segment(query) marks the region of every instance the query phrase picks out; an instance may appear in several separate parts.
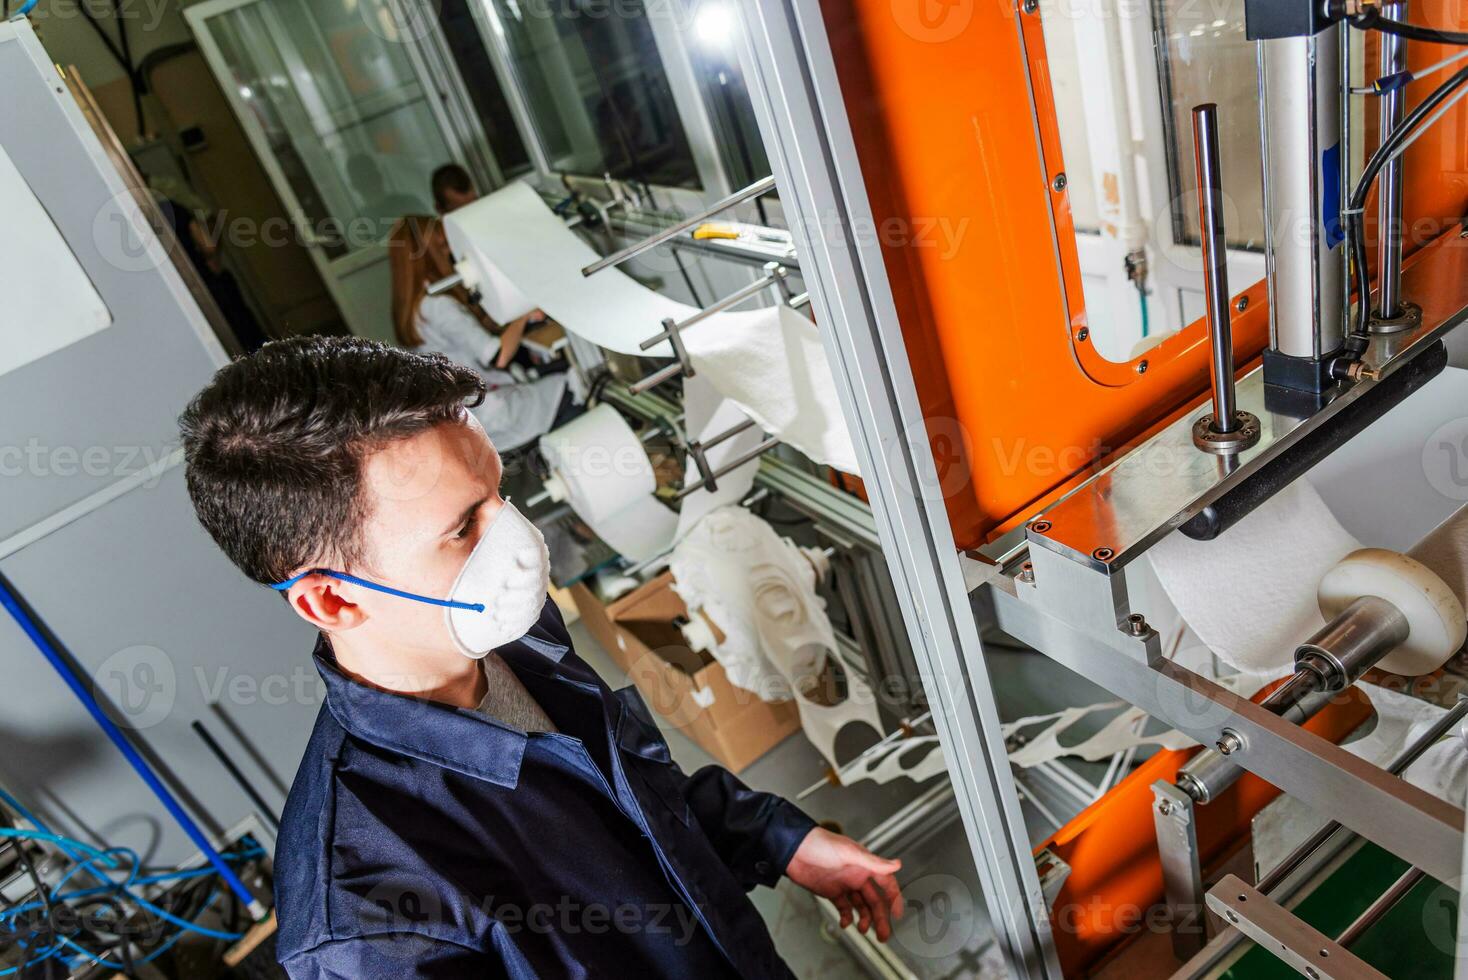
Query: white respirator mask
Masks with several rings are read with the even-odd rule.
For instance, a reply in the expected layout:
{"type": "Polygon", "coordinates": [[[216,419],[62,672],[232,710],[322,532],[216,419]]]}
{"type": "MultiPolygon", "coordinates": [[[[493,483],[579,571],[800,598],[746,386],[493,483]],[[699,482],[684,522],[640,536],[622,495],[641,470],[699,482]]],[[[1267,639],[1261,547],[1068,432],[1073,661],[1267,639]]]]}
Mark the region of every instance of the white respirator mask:
{"type": "Polygon", "coordinates": [[[460,652],[473,659],[481,659],[498,647],[524,636],[538,620],[549,589],[549,559],[547,546],[539,529],[506,500],[488,529],[482,535],[459,574],[446,600],[393,588],[339,571],[322,568],[312,569],[270,587],[283,592],[309,575],[324,575],[390,595],[445,608],[448,630],[460,652]]]}
{"type": "Polygon", "coordinates": [[[549,554],[543,534],[507,500],[489,528],[484,532],[462,569],[449,595],[454,604],[445,608],[449,631],[463,655],[476,659],[482,658],[498,647],[524,636],[539,619],[549,588],[549,554]]]}

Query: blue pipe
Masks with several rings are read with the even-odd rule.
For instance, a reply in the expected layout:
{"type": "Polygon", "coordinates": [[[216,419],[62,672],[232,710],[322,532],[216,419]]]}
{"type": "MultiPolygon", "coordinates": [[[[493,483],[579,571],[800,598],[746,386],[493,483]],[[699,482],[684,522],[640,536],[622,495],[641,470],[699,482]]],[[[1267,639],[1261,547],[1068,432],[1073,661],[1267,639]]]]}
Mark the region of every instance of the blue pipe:
{"type": "Polygon", "coordinates": [[[173,818],[216,869],[226,884],[239,898],[257,920],[265,915],[264,907],[228,865],[122,732],[103,710],[95,698],[51,643],[22,605],[19,597],[8,580],[0,575],[0,603],[26,634],[36,648],[47,660],[173,818]]]}

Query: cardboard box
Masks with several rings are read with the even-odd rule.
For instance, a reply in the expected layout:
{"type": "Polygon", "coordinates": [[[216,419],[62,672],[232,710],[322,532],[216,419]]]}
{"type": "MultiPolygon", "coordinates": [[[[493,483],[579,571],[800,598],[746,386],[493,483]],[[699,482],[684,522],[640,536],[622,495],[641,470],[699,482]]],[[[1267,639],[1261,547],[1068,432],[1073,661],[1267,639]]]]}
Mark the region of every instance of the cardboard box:
{"type": "Polygon", "coordinates": [[[672,589],[672,574],[666,573],[604,607],[584,585],[573,586],[572,595],[590,632],[637,686],[647,704],[727,768],[737,774],[790,735],[800,730],[799,714],[794,702],[769,703],[729,682],[723,667],[709,655],[690,650],[675,620],[688,617],[687,607],[672,589]]]}

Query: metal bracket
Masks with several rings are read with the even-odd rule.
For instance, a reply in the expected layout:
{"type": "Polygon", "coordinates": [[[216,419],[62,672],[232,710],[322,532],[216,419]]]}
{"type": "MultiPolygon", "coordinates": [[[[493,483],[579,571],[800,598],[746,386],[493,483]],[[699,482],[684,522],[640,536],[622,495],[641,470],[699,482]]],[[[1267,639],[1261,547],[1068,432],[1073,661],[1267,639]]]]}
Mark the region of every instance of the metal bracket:
{"type": "Polygon", "coordinates": [[[1160,779],[1151,786],[1155,797],[1153,815],[1162,870],[1174,952],[1179,960],[1186,961],[1201,950],[1208,940],[1204,893],[1193,800],[1175,785],[1160,779]]]}
{"type": "Polygon", "coordinates": [[[715,446],[739,435],[756,426],[754,419],[747,419],[704,442],[692,441],[686,447],[700,475],[700,480],[687,484],[676,493],[674,499],[680,500],[700,489],[706,489],[711,492],[718,489],[717,480],[755,459],[781,443],[775,436],[767,436],[760,444],[728,461],[717,469],[712,468],[707,459],[707,452],[715,446]]]}
{"type": "Polygon", "coordinates": [[[1053,910],[1062,888],[1072,871],[1070,865],[1047,847],[1036,854],[1035,860],[1042,890],[1047,906],[1053,910]]]}
{"type": "Polygon", "coordinates": [[[1258,944],[1297,972],[1313,980],[1386,980],[1385,975],[1374,969],[1349,951],[1234,875],[1228,875],[1206,894],[1209,907],[1258,944]]]}
{"type": "Polygon", "coordinates": [[[679,322],[666,317],[662,322],[663,331],[639,343],[640,349],[646,352],[666,340],[672,348],[677,361],[630,385],[632,394],[640,394],[655,386],[681,374],[685,377],[695,377],[695,370],[681,336],[682,331],[757,294],[768,286],[785,283],[789,271],[775,263],[768,263],[767,274],[679,322]]]}

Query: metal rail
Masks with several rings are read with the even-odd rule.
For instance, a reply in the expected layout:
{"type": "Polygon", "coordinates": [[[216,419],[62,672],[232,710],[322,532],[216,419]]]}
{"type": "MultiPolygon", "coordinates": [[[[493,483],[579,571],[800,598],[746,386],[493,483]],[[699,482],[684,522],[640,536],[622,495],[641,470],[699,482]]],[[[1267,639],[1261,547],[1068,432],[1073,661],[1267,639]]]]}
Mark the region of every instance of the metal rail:
{"type": "MultiPolygon", "coordinates": [[[[1342,828],[1342,823],[1332,820],[1313,834],[1283,858],[1280,863],[1260,878],[1257,887],[1261,892],[1270,893],[1277,888],[1316,851],[1342,828]]],[[[1388,773],[1398,777],[1415,761],[1468,714],[1468,699],[1461,700],[1385,768],[1388,773]]]]}
{"type": "Polygon", "coordinates": [[[729,208],[759,196],[775,188],[775,179],[773,175],[755,182],[708,207],[642,240],[600,259],[582,269],[583,276],[589,276],[606,268],[616,266],[690,229],[729,208]]]}

